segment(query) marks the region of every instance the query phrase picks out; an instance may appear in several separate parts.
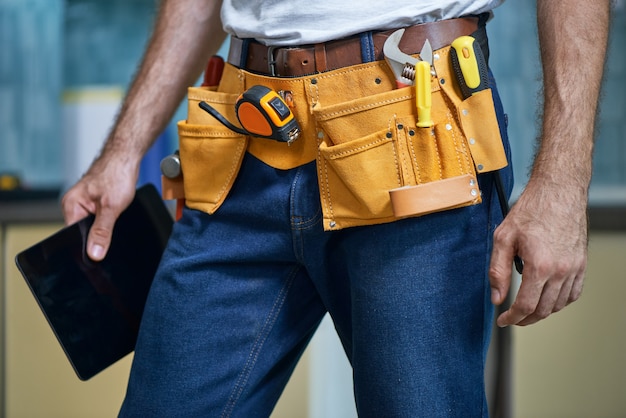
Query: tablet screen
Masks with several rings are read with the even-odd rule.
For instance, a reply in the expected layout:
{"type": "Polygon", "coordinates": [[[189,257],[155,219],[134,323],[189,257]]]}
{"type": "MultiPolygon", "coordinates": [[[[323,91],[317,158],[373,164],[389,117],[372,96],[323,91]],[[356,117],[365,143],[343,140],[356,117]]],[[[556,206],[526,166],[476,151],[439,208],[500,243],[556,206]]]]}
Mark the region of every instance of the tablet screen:
{"type": "Polygon", "coordinates": [[[114,227],[111,245],[106,257],[100,262],[92,262],[85,253],[86,238],[93,221],[93,215],[63,229],[17,255],[16,263],[80,379],[87,380],[133,351],[147,294],[171,230],[173,220],[154,186],[146,185],[137,190],[135,198],[131,204],[120,216],[114,227]]]}

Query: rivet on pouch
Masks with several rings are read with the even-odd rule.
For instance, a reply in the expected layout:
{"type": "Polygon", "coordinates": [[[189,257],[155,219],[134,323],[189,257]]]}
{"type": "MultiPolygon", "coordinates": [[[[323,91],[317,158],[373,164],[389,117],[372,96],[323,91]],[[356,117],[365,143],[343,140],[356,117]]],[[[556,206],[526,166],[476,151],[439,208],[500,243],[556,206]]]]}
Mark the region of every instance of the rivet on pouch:
{"type": "Polygon", "coordinates": [[[382,79],[377,77],[375,80],[376,85],[377,84],[381,84],[382,83],[382,79]]]}
{"type": "Polygon", "coordinates": [[[336,222],[335,221],[331,221],[329,224],[330,229],[331,228],[334,228],[336,226],[336,222]]]}
{"type": "Polygon", "coordinates": [[[312,80],[311,78],[311,84],[317,84],[317,79],[313,78],[312,80]]]}
{"type": "Polygon", "coordinates": [[[325,138],[324,137],[324,132],[320,130],[317,135],[319,139],[325,138]]]}
{"type": "Polygon", "coordinates": [[[469,144],[472,145],[473,145],[477,142],[476,141],[474,138],[470,138],[469,140],[469,144]]]}
{"type": "Polygon", "coordinates": [[[410,136],[414,136],[415,135],[415,131],[411,129],[411,130],[408,131],[408,133],[410,136]]]}
{"type": "Polygon", "coordinates": [[[446,130],[450,131],[451,129],[452,131],[452,126],[450,124],[446,124],[445,126],[446,130]]]}
{"type": "Polygon", "coordinates": [[[445,82],[445,79],[441,78],[440,80],[440,84],[443,84],[441,85],[445,84],[446,80],[445,82]]]}
{"type": "Polygon", "coordinates": [[[477,165],[477,169],[480,171],[481,171],[485,168],[484,167],[482,164],[478,164],[480,165],[477,165]]]}
{"type": "Polygon", "coordinates": [[[476,184],[474,179],[471,179],[470,182],[470,186],[472,186],[472,187],[476,184]]]}
{"type": "Polygon", "coordinates": [[[463,109],[462,112],[463,115],[466,116],[470,113],[469,112],[467,109],[463,109]]]}
{"type": "Polygon", "coordinates": [[[433,55],[433,57],[436,61],[437,60],[440,58],[440,55],[436,53],[436,54],[433,55]]]}
{"type": "Polygon", "coordinates": [[[477,190],[476,189],[472,189],[471,191],[471,195],[473,196],[477,196],[478,194],[477,190]]]}
{"type": "Polygon", "coordinates": [[[401,124],[398,124],[397,127],[398,130],[401,130],[405,127],[401,124]]]}
{"type": "Polygon", "coordinates": [[[387,132],[386,135],[387,138],[392,138],[392,136],[393,136],[391,132],[387,132]]]}

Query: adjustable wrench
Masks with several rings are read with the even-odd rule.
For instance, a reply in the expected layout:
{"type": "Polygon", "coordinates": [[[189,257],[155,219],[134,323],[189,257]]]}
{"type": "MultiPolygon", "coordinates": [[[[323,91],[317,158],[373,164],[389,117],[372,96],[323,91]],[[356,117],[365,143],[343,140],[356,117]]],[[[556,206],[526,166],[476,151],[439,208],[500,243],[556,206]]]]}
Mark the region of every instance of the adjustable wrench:
{"type": "Polygon", "coordinates": [[[399,29],[390,35],[383,45],[383,52],[387,63],[390,67],[396,78],[397,88],[413,85],[415,80],[416,66],[419,62],[423,62],[427,63],[430,69],[433,59],[433,52],[429,41],[426,40],[418,57],[414,57],[399,50],[399,43],[406,29],[399,29]]]}
{"type": "Polygon", "coordinates": [[[416,88],[416,102],[418,114],[417,127],[430,127],[434,125],[431,119],[431,88],[430,86],[432,70],[433,52],[430,42],[426,40],[421,50],[418,58],[412,56],[402,52],[399,48],[399,43],[404,33],[405,29],[399,29],[390,35],[384,44],[383,49],[385,59],[395,76],[397,87],[400,88],[415,84],[416,88]]]}

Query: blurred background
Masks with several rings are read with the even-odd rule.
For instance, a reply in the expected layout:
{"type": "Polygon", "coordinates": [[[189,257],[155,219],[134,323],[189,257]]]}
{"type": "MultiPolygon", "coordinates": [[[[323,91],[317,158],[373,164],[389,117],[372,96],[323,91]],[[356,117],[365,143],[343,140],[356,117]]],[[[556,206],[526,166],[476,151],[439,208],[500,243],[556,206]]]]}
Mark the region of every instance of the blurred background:
{"type": "MultiPolygon", "coordinates": [[[[0,0],[0,417],[50,417],[115,416],[124,393],[130,359],[126,359],[88,382],[78,382],[12,260],[15,254],[63,226],[58,205],[59,194],[81,176],[99,150],[137,66],[156,13],[157,0],[0,0]]],[[[504,364],[506,373],[487,372],[491,398],[497,393],[502,401],[495,417],[626,417],[626,309],[622,300],[626,292],[626,274],[620,262],[626,254],[626,138],[626,5],[624,0],[615,0],[610,46],[598,129],[590,203],[591,231],[588,277],[583,298],[564,311],[533,327],[510,330],[496,334],[500,352],[493,355],[504,364]]],[[[495,17],[489,24],[491,63],[508,116],[516,183],[513,200],[519,195],[526,181],[535,148],[540,80],[539,54],[535,28],[534,1],[509,1],[495,11],[495,17]]],[[[356,417],[352,402],[350,370],[329,321],[325,321],[308,349],[277,408],[274,417],[356,417]]],[[[177,149],[175,121],[186,118],[183,105],[143,162],[140,181],[160,186],[159,159],[177,149]]],[[[227,43],[219,52],[225,57],[227,43]]]]}

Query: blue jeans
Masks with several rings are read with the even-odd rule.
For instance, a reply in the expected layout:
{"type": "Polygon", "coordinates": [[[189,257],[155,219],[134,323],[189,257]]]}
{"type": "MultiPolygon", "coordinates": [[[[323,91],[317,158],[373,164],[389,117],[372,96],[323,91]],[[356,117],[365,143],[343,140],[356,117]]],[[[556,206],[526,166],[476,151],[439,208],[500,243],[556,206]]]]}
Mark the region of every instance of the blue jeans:
{"type": "MultiPolygon", "coordinates": [[[[483,373],[493,316],[487,272],[493,232],[502,215],[493,189],[493,174],[478,176],[484,203],[391,223],[323,232],[315,162],[285,171],[272,168],[247,154],[234,186],[222,207],[212,216],[187,208],[174,230],[146,304],[127,393],[120,415],[140,417],[269,417],[296,364],[324,315],[329,311],[354,372],[354,391],[360,417],[487,417],[483,373]]],[[[494,87],[496,108],[507,150],[504,116],[494,87]]],[[[503,172],[509,191],[511,186],[511,169],[503,172]]]]}

